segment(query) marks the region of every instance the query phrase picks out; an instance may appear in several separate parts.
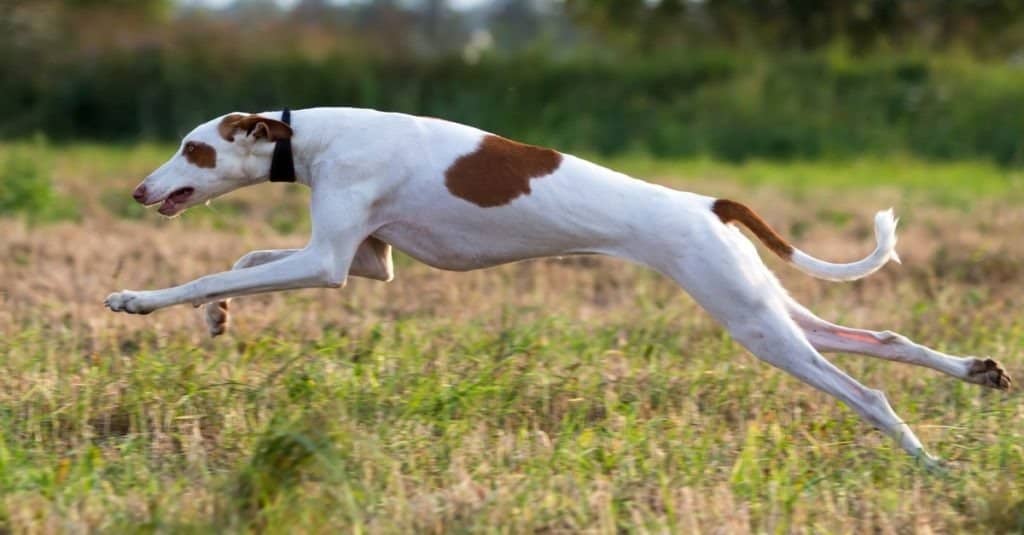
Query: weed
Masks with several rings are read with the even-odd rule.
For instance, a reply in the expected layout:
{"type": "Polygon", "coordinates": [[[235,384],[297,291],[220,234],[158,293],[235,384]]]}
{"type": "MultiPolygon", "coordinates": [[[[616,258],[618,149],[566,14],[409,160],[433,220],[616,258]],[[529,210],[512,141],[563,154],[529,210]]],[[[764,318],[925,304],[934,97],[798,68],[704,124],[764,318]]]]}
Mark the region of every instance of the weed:
{"type": "Polygon", "coordinates": [[[57,192],[53,184],[49,166],[50,156],[44,142],[40,141],[29,147],[10,147],[0,155],[0,216],[7,214],[22,214],[32,222],[45,222],[66,219],[76,219],[79,214],[73,201],[57,192]]]}

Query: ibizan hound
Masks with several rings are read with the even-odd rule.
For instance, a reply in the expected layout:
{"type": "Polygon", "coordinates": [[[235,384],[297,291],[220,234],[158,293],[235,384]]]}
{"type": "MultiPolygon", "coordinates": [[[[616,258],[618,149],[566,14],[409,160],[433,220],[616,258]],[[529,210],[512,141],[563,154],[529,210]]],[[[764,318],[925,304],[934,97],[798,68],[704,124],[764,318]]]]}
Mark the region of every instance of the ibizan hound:
{"type": "Polygon", "coordinates": [[[206,317],[213,336],[225,332],[229,297],[306,287],[342,287],[350,275],[386,281],[393,279],[392,246],[427,264],[441,269],[463,271],[539,257],[595,253],[625,258],[646,265],[678,282],[752,354],[844,402],[871,424],[894,438],[906,451],[932,466],[936,462],[879,391],[867,388],[824,359],[819,352],[844,351],[928,367],[972,383],[1005,390],[1012,381],[994,360],[945,355],[894,333],[845,328],[822,320],[790,298],[734,223],[745,226],[774,253],[811,276],[839,281],[863,278],[896,258],[896,221],[890,209],[875,216],[876,248],[864,259],[843,265],[825,262],[794,248],[749,208],[737,202],[684,192],[637,180],[573,156],[517,142],[449,121],[362,109],[320,108],[295,111],[226,115],[200,125],[185,137],[178,152],[137,187],[133,197],[145,205],[160,203],[159,213],[169,216],[240,187],[276,180],[298,181],[311,189],[312,236],[303,249],[256,251],[243,256],[232,269],[168,289],[116,292],[105,299],[110,310],[141,314],[177,304],[206,305],[206,317]]]}

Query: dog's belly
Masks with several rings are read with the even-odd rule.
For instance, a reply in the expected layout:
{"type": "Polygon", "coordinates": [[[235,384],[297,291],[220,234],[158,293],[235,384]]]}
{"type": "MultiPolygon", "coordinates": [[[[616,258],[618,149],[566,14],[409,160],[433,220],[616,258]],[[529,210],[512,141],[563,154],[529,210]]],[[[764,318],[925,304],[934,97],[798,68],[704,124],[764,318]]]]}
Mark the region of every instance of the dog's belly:
{"type": "Polygon", "coordinates": [[[555,243],[545,244],[529,239],[508,239],[506,234],[491,237],[476,231],[467,231],[457,228],[448,228],[443,232],[410,222],[393,222],[382,227],[375,232],[375,236],[419,261],[436,268],[455,271],[468,271],[531,258],[569,254],[588,251],[569,251],[555,243]]]}

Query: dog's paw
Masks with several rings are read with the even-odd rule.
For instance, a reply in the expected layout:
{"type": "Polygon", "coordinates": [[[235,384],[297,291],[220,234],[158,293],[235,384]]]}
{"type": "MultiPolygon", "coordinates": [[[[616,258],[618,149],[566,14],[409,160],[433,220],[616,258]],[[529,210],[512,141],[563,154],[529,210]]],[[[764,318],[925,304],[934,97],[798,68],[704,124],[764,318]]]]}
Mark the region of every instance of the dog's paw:
{"type": "Polygon", "coordinates": [[[153,309],[146,304],[143,297],[142,292],[126,291],[117,292],[110,294],[105,301],[105,306],[115,312],[124,312],[132,314],[149,314],[153,309]]]}
{"type": "Polygon", "coordinates": [[[948,476],[952,470],[956,468],[956,465],[946,460],[933,456],[923,451],[915,457],[919,465],[925,469],[925,471],[931,474],[941,476],[948,476]]]}
{"type": "Polygon", "coordinates": [[[984,359],[974,358],[968,370],[968,374],[967,381],[1000,390],[1009,390],[1012,384],[1012,379],[998,363],[992,359],[988,358],[984,359]]]}
{"type": "Polygon", "coordinates": [[[211,337],[215,337],[225,333],[228,327],[229,319],[230,318],[228,300],[215,302],[204,304],[204,317],[211,337]]]}

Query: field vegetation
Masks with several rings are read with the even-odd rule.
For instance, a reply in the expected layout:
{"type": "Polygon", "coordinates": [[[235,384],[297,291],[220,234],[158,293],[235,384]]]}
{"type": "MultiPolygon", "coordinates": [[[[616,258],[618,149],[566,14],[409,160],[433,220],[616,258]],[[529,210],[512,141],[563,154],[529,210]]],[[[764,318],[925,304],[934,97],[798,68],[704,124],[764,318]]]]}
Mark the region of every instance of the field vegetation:
{"type": "MultiPolygon", "coordinates": [[[[856,356],[829,357],[857,378],[882,391],[933,452],[951,462],[946,473],[928,473],[844,406],[751,357],[669,280],[640,267],[596,256],[541,260],[464,274],[437,271],[400,256],[392,284],[353,279],[343,291],[310,290],[239,299],[230,334],[210,340],[197,310],[182,306],[142,317],[108,313],[101,302],[110,290],[163,287],[226,268],[249,249],[303,245],[308,226],[305,189],[275,184],[249,188],[168,221],[133,204],[130,189],[174,150],[171,146],[48,145],[38,141],[0,147],[0,532],[250,531],[459,532],[785,532],[884,533],[1011,532],[1024,530],[1024,406],[1020,394],[986,391],[927,370],[856,356]]],[[[986,162],[939,164],[903,157],[779,163],[620,156],[604,163],[674,187],[742,199],[805,249],[828,259],[852,259],[870,248],[872,212],[893,205],[901,219],[899,252],[904,261],[860,282],[842,285],[813,280],[767,257],[791,293],[823,317],[850,325],[894,330],[949,353],[993,356],[1018,378],[1024,376],[1024,321],[1019,312],[1024,299],[1024,175],[986,162]]]]}

